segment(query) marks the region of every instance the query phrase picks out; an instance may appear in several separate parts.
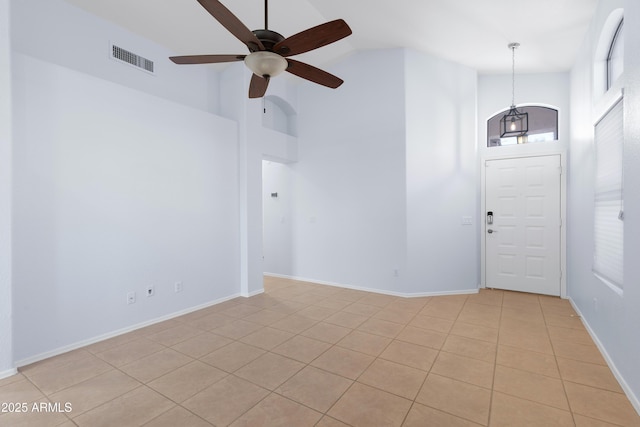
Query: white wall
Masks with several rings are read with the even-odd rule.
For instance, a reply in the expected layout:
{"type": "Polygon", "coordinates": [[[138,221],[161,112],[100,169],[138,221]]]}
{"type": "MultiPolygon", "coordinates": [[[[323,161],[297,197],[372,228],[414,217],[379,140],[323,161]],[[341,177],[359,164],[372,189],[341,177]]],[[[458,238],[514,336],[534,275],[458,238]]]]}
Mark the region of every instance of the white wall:
{"type": "Polygon", "coordinates": [[[242,62],[230,66],[222,72],[220,78],[221,104],[221,115],[237,122],[238,134],[237,146],[238,152],[238,171],[237,182],[238,186],[239,230],[239,263],[240,293],[244,296],[249,296],[262,291],[262,211],[261,188],[261,158],[259,142],[253,138],[249,129],[249,120],[251,116],[251,112],[257,110],[259,100],[247,100],[248,89],[250,74],[246,73],[242,62]]]}
{"type": "Polygon", "coordinates": [[[463,216],[476,217],[476,73],[472,69],[404,48],[361,52],[336,65],[330,70],[345,80],[345,84],[335,91],[309,84],[301,85],[299,91],[299,161],[290,167],[293,190],[293,225],[292,276],[403,295],[422,295],[476,290],[478,283],[478,249],[476,227],[460,225],[463,216]]]}
{"type": "Polygon", "coordinates": [[[476,102],[477,76],[474,70],[457,64],[407,49],[405,70],[406,88],[406,144],[407,264],[403,279],[406,293],[440,293],[476,290],[478,285],[478,233],[476,228],[477,214],[476,102]],[[462,225],[462,217],[471,217],[473,225],[462,225]]]}
{"type": "Polygon", "coordinates": [[[640,368],[637,361],[640,356],[640,335],[637,327],[640,323],[640,289],[637,285],[640,281],[640,267],[637,261],[640,257],[640,202],[637,196],[640,192],[640,60],[640,4],[635,0],[602,0],[599,4],[591,26],[571,73],[571,102],[572,108],[569,174],[568,227],[568,293],[604,351],[611,367],[640,413],[640,368]],[[611,96],[602,97],[593,91],[594,62],[600,59],[596,55],[599,38],[608,17],[615,9],[624,7],[625,27],[625,72],[614,91],[624,86],[625,129],[624,154],[625,233],[624,238],[624,291],[621,296],[595,277],[592,272],[593,244],[594,239],[593,224],[594,177],[595,153],[593,145],[593,126],[611,96]]]}
{"type": "Polygon", "coordinates": [[[293,275],[293,234],[292,223],[294,202],[292,189],[293,185],[290,165],[271,161],[263,160],[262,165],[263,179],[262,183],[263,217],[263,267],[264,273],[289,276],[293,275]],[[277,193],[277,197],[272,197],[272,193],[277,193]]]}
{"type": "Polygon", "coordinates": [[[295,276],[327,282],[394,292],[402,292],[400,277],[394,277],[393,271],[402,267],[405,256],[406,205],[405,188],[404,50],[400,49],[360,52],[326,70],[346,80],[336,91],[310,83],[302,83],[299,88],[298,106],[299,162],[291,165],[295,203],[293,229],[293,267],[295,276]]]}
{"type": "MultiPolygon", "coordinates": [[[[263,126],[263,99],[251,99],[247,97],[251,73],[241,62],[232,65],[222,72],[220,77],[221,115],[234,120],[238,123],[238,168],[240,231],[240,291],[243,296],[250,296],[263,291],[263,245],[262,162],[264,158],[285,162],[291,162],[297,159],[298,154],[296,137],[267,128],[263,126]]],[[[296,90],[284,75],[270,82],[267,95],[280,97],[290,105],[295,98],[296,90]]]]}
{"type": "Polygon", "coordinates": [[[171,51],[103,19],[97,17],[62,0],[21,0],[12,2],[11,19],[16,24],[12,26],[14,51],[33,56],[45,61],[56,64],[142,91],[182,104],[213,113],[219,113],[219,90],[217,73],[207,66],[180,66],[172,63],[167,57],[176,54],[171,51]],[[151,75],[126,64],[110,59],[110,41],[121,47],[154,61],[156,73],[151,75]]]}
{"type": "Polygon", "coordinates": [[[24,55],[14,55],[14,138],[14,310],[15,360],[21,361],[147,321],[238,294],[238,217],[236,128],[234,122],[24,55]],[[147,285],[155,286],[156,295],[148,299],[142,294],[147,285]],[[137,303],[126,305],[126,293],[137,291],[137,303]],[[172,292],[175,281],[183,281],[184,291],[178,294],[172,292]]]}
{"type": "Polygon", "coordinates": [[[299,78],[285,74],[271,81],[260,112],[262,120],[259,124],[254,116],[253,128],[262,150],[262,188],[262,271],[267,274],[293,276],[293,230],[292,226],[293,208],[292,174],[289,164],[296,162],[298,157],[297,93],[298,83],[303,82],[299,78]],[[279,193],[277,198],[270,197],[273,192],[279,193]]]}
{"type": "Polygon", "coordinates": [[[625,20],[629,25],[625,30],[625,118],[625,145],[624,176],[625,218],[630,217],[625,223],[625,271],[624,269],[625,281],[628,285],[625,294],[624,314],[617,314],[627,326],[623,329],[619,324],[614,327],[622,332],[622,337],[618,344],[621,348],[616,351],[616,363],[635,396],[636,409],[640,414],[640,368],[637,362],[640,355],[640,335],[635,327],[640,324],[640,289],[637,285],[640,281],[640,222],[640,161],[640,3],[634,0],[625,0],[625,20]]]}
{"type": "Polygon", "coordinates": [[[180,67],[167,60],[174,53],[60,0],[26,0],[12,3],[11,17],[14,103],[14,166],[13,316],[14,345],[12,361],[19,364],[105,335],[240,293],[237,123],[212,115],[220,110],[219,75],[207,67],[180,67]],[[108,58],[110,42],[155,61],[156,74],[151,75],[108,58]],[[128,291],[137,291],[138,303],[126,306],[126,297],[128,291]],[[147,299],[141,295],[148,284],[156,287],[156,296],[147,299]],[[184,292],[176,295],[173,291],[174,281],[183,281],[184,292]]]}
{"type": "Polygon", "coordinates": [[[12,115],[11,111],[12,99],[11,76],[11,44],[9,12],[10,0],[0,0],[0,237],[0,291],[0,378],[14,373],[13,364],[12,319],[12,227],[12,115]]]}
{"type": "Polygon", "coordinates": [[[261,145],[263,158],[283,163],[290,163],[298,160],[297,115],[296,105],[297,93],[297,83],[301,80],[297,77],[285,75],[280,78],[272,80],[266,97],[262,101],[260,114],[262,119],[259,126],[257,120],[253,123],[261,145]]]}

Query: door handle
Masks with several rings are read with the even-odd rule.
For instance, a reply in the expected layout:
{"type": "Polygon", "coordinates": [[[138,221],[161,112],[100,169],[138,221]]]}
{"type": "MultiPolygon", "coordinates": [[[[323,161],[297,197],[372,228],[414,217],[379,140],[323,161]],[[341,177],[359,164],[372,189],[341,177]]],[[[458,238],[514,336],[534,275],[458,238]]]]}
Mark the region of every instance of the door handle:
{"type": "Polygon", "coordinates": [[[489,229],[486,231],[490,234],[495,233],[493,232],[497,233],[499,231],[497,230],[489,229]]]}

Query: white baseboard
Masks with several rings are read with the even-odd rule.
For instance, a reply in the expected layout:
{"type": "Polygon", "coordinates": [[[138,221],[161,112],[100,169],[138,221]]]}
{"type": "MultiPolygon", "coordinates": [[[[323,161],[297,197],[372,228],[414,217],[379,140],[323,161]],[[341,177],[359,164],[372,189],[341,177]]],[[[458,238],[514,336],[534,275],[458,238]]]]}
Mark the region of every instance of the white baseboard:
{"type": "Polygon", "coordinates": [[[450,291],[429,292],[415,293],[406,293],[400,296],[410,298],[436,296],[460,295],[479,294],[479,289],[475,288],[477,289],[473,289],[450,291]]]}
{"type": "Polygon", "coordinates": [[[468,294],[474,294],[479,292],[478,288],[473,289],[452,291],[431,292],[413,293],[407,293],[363,287],[339,283],[306,278],[297,276],[293,276],[271,273],[264,273],[265,276],[280,278],[306,282],[323,285],[363,291],[406,298],[412,298],[434,296],[459,295],[468,294]]]}
{"type": "Polygon", "coordinates": [[[264,272],[263,275],[264,276],[279,278],[291,279],[294,276],[285,275],[276,273],[272,273],[264,272]]]}
{"type": "MultiPolygon", "coordinates": [[[[160,317],[78,342],[20,360],[15,362],[14,366],[18,368],[99,342],[145,327],[193,312],[221,303],[240,296],[247,298],[264,293],[264,289],[260,289],[247,294],[235,294],[206,303],[160,317]]],[[[407,298],[467,294],[477,293],[479,289],[474,289],[454,291],[415,293],[405,293],[364,287],[300,277],[269,273],[263,273],[266,276],[289,279],[323,285],[363,291],[407,298]]],[[[17,369],[13,369],[0,372],[0,378],[8,377],[17,373],[17,369]]]]}
{"type": "Polygon", "coordinates": [[[74,350],[99,342],[148,326],[168,320],[224,302],[242,296],[239,294],[235,294],[192,307],[147,321],[91,338],[84,340],[30,357],[14,362],[16,368],[22,367],[30,364],[74,350]]]}
{"type": "Polygon", "coordinates": [[[247,298],[258,295],[264,293],[264,288],[248,293],[241,293],[240,296],[247,298]]]}
{"type": "Polygon", "coordinates": [[[12,368],[14,369],[11,369],[0,372],[0,380],[10,377],[17,374],[18,372],[16,368],[12,368]]]}
{"type": "Polygon", "coordinates": [[[577,305],[569,296],[569,301],[576,312],[580,317],[583,324],[605,360],[608,366],[629,400],[636,411],[640,416],[640,401],[626,382],[601,342],[587,321],[583,316],[577,305]]]}

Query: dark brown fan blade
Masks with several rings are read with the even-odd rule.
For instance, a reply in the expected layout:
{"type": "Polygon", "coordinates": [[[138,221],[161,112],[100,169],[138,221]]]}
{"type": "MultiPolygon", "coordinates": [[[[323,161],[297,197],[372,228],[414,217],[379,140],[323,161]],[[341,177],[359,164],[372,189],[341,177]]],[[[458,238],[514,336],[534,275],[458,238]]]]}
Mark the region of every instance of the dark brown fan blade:
{"type": "Polygon", "coordinates": [[[222,63],[240,61],[244,60],[246,55],[192,55],[190,56],[176,56],[168,58],[172,61],[177,64],[199,64],[218,63],[222,63]]]}
{"type": "Polygon", "coordinates": [[[286,71],[303,78],[321,85],[329,87],[334,89],[340,86],[344,81],[336,76],[310,65],[291,59],[287,59],[289,65],[286,71]]]}
{"type": "Polygon", "coordinates": [[[281,41],[274,46],[273,51],[286,57],[296,55],[310,51],[332,43],[350,35],[352,32],[350,28],[344,20],[338,19],[306,30],[296,34],[281,41]]]}
{"type": "Polygon", "coordinates": [[[269,80],[269,76],[261,77],[255,74],[252,74],[249,90],[249,98],[259,98],[263,97],[266,92],[268,86],[269,80]]]}
{"type": "Polygon", "coordinates": [[[241,41],[248,47],[250,51],[265,50],[264,46],[258,38],[230,11],[221,3],[216,0],[197,0],[222,26],[223,26],[233,35],[241,41]]]}

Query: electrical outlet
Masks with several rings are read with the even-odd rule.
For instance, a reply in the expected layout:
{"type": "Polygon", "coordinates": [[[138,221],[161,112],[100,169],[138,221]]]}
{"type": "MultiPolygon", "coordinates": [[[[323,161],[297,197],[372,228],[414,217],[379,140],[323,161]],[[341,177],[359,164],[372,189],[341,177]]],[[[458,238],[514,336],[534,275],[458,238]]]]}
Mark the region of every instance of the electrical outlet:
{"type": "Polygon", "coordinates": [[[182,292],[183,290],[183,286],[182,282],[175,282],[174,287],[174,292],[177,293],[182,292]]]}
{"type": "Polygon", "coordinates": [[[130,292],[128,293],[127,294],[127,304],[132,304],[136,302],[136,293],[134,292],[130,292]]]}
{"type": "Polygon", "coordinates": [[[154,289],[155,288],[151,285],[146,288],[146,296],[149,297],[153,296],[155,292],[154,289]]]}

